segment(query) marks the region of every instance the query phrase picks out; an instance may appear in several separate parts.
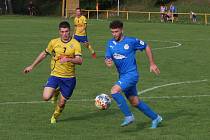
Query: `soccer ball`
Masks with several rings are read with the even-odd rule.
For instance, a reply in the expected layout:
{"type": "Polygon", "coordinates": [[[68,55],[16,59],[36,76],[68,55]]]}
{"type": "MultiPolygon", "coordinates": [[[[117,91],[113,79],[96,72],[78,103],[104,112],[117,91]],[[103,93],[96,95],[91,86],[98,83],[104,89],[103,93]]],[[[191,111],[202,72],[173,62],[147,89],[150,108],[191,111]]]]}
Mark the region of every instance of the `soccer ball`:
{"type": "Polygon", "coordinates": [[[96,95],[95,101],[95,105],[98,109],[105,110],[109,108],[111,104],[111,98],[106,94],[101,94],[97,96],[96,95]]]}

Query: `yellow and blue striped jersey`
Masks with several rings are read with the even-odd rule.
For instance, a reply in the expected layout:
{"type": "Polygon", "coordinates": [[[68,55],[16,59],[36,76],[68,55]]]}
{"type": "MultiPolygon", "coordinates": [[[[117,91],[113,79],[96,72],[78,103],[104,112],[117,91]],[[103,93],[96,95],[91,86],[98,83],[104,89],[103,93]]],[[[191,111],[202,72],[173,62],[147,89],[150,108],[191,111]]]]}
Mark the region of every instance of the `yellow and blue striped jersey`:
{"type": "Polygon", "coordinates": [[[74,22],[74,24],[76,27],[75,35],[80,36],[86,36],[86,27],[87,21],[85,20],[87,20],[85,16],[81,16],[79,17],[75,17],[74,22]]]}
{"type": "Polygon", "coordinates": [[[70,62],[63,63],[61,64],[59,60],[62,56],[74,58],[74,57],[79,55],[80,56],[82,55],[81,51],[81,47],[79,42],[77,40],[73,39],[66,43],[62,42],[63,41],[59,38],[55,38],[57,39],[53,39],[49,42],[48,46],[45,51],[51,55],[52,56],[51,61],[51,75],[54,76],[65,78],[75,77],[75,64],[74,64],[70,62]]]}

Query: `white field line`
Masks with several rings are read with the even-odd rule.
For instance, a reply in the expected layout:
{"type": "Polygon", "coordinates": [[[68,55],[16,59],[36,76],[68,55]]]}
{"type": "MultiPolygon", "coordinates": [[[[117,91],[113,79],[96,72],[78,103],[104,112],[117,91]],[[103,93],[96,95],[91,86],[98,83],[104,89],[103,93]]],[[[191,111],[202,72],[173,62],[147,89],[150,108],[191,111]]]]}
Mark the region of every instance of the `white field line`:
{"type": "MultiPolygon", "coordinates": [[[[172,86],[184,84],[188,84],[199,83],[209,81],[206,79],[202,80],[188,81],[182,82],[170,83],[168,84],[157,86],[144,90],[143,91],[138,93],[140,95],[146,92],[148,92],[154,90],[158,88],[170,86],[172,86]]],[[[179,96],[163,96],[157,97],[159,96],[154,97],[156,96],[146,97],[142,97],[140,98],[149,99],[165,99],[182,98],[191,98],[206,97],[210,97],[210,93],[209,95],[205,95],[206,94],[202,95],[191,95],[185,96],[187,95],[179,96]]],[[[48,103],[51,101],[45,102],[47,101],[21,101],[17,102],[0,102],[0,105],[8,105],[25,104],[35,104],[48,103]]],[[[68,102],[94,102],[94,99],[81,99],[79,100],[71,100],[68,102]]]]}
{"type": "MultiPolygon", "coordinates": [[[[167,99],[182,98],[197,98],[206,97],[210,97],[210,95],[205,95],[206,94],[202,95],[197,95],[181,96],[158,96],[160,97],[156,96],[146,97],[141,97],[141,99],[167,99]]],[[[0,105],[9,105],[24,104],[39,104],[46,103],[50,103],[50,101],[46,102],[48,101],[21,101],[19,102],[1,102],[0,105]]],[[[82,99],[80,100],[71,100],[68,102],[94,102],[94,99],[82,99]]]]}
{"type": "Polygon", "coordinates": [[[172,41],[168,41],[154,40],[147,40],[150,41],[159,42],[172,43],[177,45],[175,45],[166,47],[156,48],[152,48],[152,50],[156,50],[167,49],[177,48],[181,46],[182,44],[178,42],[172,41]]]}
{"type": "Polygon", "coordinates": [[[170,86],[180,85],[185,84],[191,84],[196,83],[207,82],[208,80],[207,79],[203,79],[203,80],[188,81],[180,82],[170,83],[162,85],[156,86],[155,86],[151,88],[146,89],[139,92],[138,91],[138,95],[140,95],[147,92],[160,88],[170,86]]]}
{"type": "Polygon", "coordinates": [[[202,94],[204,95],[196,95],[182,96],[159,96],[161,97],[155,96],[146,97],[142,97],[140,98],[149,99],[167,99],[180,98],[192,98],[205,97],[210,97],[210,93],[209,95],[202,94]]]}
{"type": "Polygon", "coordinates": [[[35,104],[46,103],[46,101],[24,101],[14,102],[16,101],[12,102],[13,101],[9,102],[1,102],[0,105],[11,105],[15,104],[13,105],[20,104],[35,104]]]}
{"type": "MultiPolygon", "coordinates": [[[[157,50],[168,49],[177,48],[181,46],[182,46],[182,44],[178,42],[172,41],[168,41],[154,40],[149,40],[147,41],[161,42],[167,43],[171,43],[176,44],[171,46],[166,47],[162,47],[152,48],[152,50],[157,50]]],[[[100,53],[103,52],[105,53],[105,51],[95,51],[100,53]]]]}
{"type": "MultiPolygon", "coordinates": [[[[172,43],[176,45],[166,47],[162,47],[152,48],[152,50],[156,50],[169,49],[177,48],[181,46],[182,44],[178,42],[171,41],[167,41],[155,40],[148,40],[151,41],[159,42],[172,43]]],[[[19,54],[23,52],[5,52],[1,51],[0,54],[19,54]]],[[[28,42],[28,44],[41,44],[41,42],[28,42]]],[[[105,51],[95,51],[98,53],[105,53],[105,51]]],[[[9,42],[0,42],[0,44],[3,43],[1,44],[6,44],[9,42]]],[[[24,52],[25,54],[30,53],[31,55],[31,52],[24,52]]]]}
{"type": "MultiPolygon", "coordinates": [[[[19,101],[17,102],[13,101],[15,102],[12,101],[10,102],[0,102],[0,105],[11,105],[15,104],[13,105],[18,104],[38,104],[45,103],[49,103],[52,101],[19,101]]],[[[79,102],[77,101],[83,102],[94,101],[94,99],[83,99],[79,100],[71,100],[68,102],[79,102]]]]}

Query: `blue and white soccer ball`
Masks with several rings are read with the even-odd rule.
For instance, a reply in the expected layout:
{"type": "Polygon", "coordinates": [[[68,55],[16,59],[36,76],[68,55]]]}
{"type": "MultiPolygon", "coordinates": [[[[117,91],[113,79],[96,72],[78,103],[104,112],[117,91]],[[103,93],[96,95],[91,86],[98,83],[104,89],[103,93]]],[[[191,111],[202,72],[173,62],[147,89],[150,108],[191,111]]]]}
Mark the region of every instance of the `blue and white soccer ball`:
{"type": "Polygon", "coordinates": [[[102,94],[104,93],[101,94],[96,96],[95,101],[95,105],[98,109],[105,110],[109,108],[111,104],[111,98],[106,94],[102,94]]]}

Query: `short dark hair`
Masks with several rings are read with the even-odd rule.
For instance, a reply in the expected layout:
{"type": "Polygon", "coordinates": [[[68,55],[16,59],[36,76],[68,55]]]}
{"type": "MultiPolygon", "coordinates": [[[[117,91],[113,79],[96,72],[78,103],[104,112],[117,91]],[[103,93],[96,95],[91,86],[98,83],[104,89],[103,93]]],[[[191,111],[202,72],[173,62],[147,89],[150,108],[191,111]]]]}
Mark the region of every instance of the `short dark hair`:
{"type": "Polygon", "coordinates": [[[119,20],[115,20],[111,22],[109,26],[111,30],[112,29],[121,28],[122,30],[123,26],[123,22],[119,20]]]}
{"type": "Polygon", "coordinates": [[[76,10],[80,10],[81,12],[81,8],[77,7],[79,8],[76,8],[76,10]]]}
{"type": "Polygon", "coordinates": [[[62,21],[61,23],[60,21],[59,28],[59,29],[62,28],[66,28],[70,29],[70,24],[66,21],[62,21]]]}

